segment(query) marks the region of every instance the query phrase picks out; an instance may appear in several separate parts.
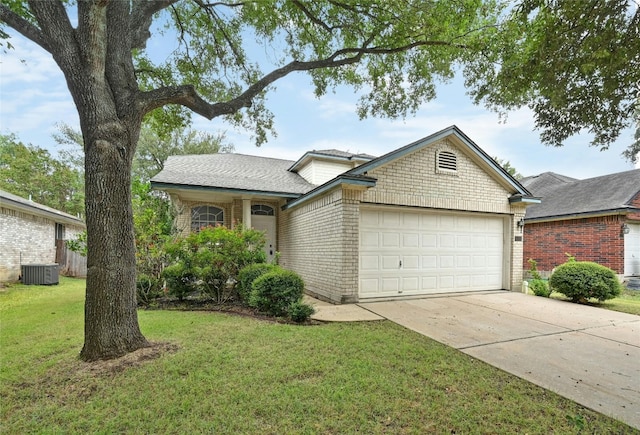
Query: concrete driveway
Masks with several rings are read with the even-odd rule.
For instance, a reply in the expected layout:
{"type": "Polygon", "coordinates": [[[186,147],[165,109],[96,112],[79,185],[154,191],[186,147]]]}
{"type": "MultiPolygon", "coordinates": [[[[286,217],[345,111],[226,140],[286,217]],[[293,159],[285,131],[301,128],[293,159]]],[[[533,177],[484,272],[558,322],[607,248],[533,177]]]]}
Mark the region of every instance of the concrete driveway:
{"type": "Polygon", "coordinates": [[[479,294],[468,294],[399,301],[360,303],[360,307],[479,359],[575,401],[584,406],[615,418],[640,429],[640,316],[627,314],[513,292],[492,292],[479,294]]]}

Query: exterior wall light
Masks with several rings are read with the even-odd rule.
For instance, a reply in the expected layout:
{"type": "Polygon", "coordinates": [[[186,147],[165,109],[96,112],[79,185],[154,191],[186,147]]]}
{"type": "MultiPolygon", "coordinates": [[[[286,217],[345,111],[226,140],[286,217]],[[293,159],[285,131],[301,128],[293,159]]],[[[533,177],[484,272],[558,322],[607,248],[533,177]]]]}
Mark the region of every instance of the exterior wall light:
{"type": "Polygon", "coordinates": [[[621,228],[622,232],[622,234],[629,234],[630,232],[630,230],[629,226],[625,223],[623,223],[621,228]]]}
{"type": "Polygon", "coordinates": [[[524,223],[524,218],[521,218],[517,223],[518,228],[521,230],[523,229],[525,222],[524,223]]]}

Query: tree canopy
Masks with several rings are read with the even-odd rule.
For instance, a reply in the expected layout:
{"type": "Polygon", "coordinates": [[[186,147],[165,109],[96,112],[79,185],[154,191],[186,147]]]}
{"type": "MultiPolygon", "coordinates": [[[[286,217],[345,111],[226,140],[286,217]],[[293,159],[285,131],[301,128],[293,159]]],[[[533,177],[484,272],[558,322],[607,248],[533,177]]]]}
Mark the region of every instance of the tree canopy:
{"type": "Polygon", "coordinates": [[[219,117],[252,132],[258,145],[273,131],[273,116],[268,109],[266,97],[277,81],[294,72],[308,73],[318,97],[342,84],[360,90],[359,116],[405,116],[435,97],[436,82],[450,79],[461,69],[473,98],[501,111],[528,105],[533,109],[544,140],[553,145],[584,127],[595,133],[594,143],[604,147],[619,135],[622,127],[631,125],[638,80],[637,6],[622,0],[600,0],[578,1],[522,0],[512,5],[499,0],[432,1],[428,0],[282,0],[266,1],[138,0],[21,1],[11,0],[0,3],[0,20],[50,53],[63,73],[78,111],[84,144],[88,261],[87,294],[85,306],[85,341],[81,356],[87,360],[115,357],[148,344],[139,329],[135,307],[135,254],[131,192],[131,169],[145,116],[162,135],[187,122],[192,112],[208,119],[219,117]],[[156,59],[146,48],[152,35],[168,45],[166,54],[156,59]]]}
{"type": "Polygon", "coordinates": [[[82,177],[82,172],[60,160],[52,157],[48,151],[33,145],[24,145],[14,134],[0,134],[0,189],[73,215],[84,215],[84,183],[82,177]]]}
{"type": "MultiPolygon", "coordinates": [[[[570,137],[584,131],[589,132],[593,137],[591,144],[604,150],[617,139],[625,129],[635,126],[640,128],[640,3],[629,0],[568,0],[564,1],[523,0],[516,3],[500,27],[501,37],[493,40],[500,45],[495,50],[485,50],[472,67],[465,71],[467,85],[476,102],[484,102],[489,107],[502,112],[526,106],[534,112],[536,128],[540,130],[542,143],[559,147],[570,137]]],[[[640,144],[629,139],[630,146],[622,155],[634,163],[640,151],[640,144]]]]}

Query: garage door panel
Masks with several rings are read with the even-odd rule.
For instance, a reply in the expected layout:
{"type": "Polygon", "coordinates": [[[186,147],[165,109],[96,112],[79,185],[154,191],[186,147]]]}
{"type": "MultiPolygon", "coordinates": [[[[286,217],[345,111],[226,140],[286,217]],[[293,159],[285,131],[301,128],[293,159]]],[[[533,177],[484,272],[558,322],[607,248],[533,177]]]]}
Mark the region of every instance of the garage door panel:
{"type": "Polygon", "coordinates": [[[360,249],[360,298],[462,291],[502,289],[504,219],[500,217],[457,213],[405,210],[384,210],[364,209],[360,223],[361,238],[360,249]]]}
{"type": "Polygon", "coordinates": [[[397,293],[401,290],[400,283],[400,279],[395,277],[393,278],[382,278],[381,282],[382,286],[382,291],[385,292],[390,292],[397,293]]]}
{"type": "Polygon", "coordinates": [[[417,255],[406,255],[402,257],[402,268],[406,270],[408,269],[419,270],[420,268],[420,257],[417,255]]]}
{"type": "Polygon", "coordinates": [[[377,232],[367,231],[363,231],[360,238],[361,248],[379,248],[379,235],[377,232]]]}
{"type": "Polygon", "coordinates": [[[421,258],[422,269],[426,271],[433,270],[437,269],[437,261],[438,257],[436,255],[432,255],[424,256],[424,254],[421,258]]]}
{"type": "Polygon", "coordinates": [[[418,233],[404,233],[402,236],[402,247],[405,248],[419,248],[420,244],[420,234],[418,233]]]}
{"type": "Polygon", "coordinates": [[[397,256],[382,256],[382,262],[381,271],[387,271],[391,270],[394,271],[399,269],[400,260],[400,256],[396,255],[397,256]]]}
{"type": "Polygon", "coordinates": [[[438,246],[438,238],[436,234],[430,234],[426,233],[421,235],[422,244],[420,245],[424,248],[434,248],[438,246]]]}
{"type": "Polygon", "coordinates": [[[360,269],[363,271],[377,271],[380,269],[379,260],[379,256],[369,255],[360,255],[360,269]]]}
{"type": "Polygon", "coordinates": [[[400,248],[400,234],[397,232],[385,232],[381,234],[382,238],[381,243],[381,247],[386,248],[400,248]]]}

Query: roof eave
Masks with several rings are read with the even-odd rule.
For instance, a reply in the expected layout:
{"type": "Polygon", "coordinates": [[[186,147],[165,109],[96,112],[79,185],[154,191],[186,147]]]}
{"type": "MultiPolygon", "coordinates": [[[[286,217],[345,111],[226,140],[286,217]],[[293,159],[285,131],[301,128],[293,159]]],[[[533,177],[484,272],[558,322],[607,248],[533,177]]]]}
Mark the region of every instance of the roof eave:
{"type": "Polygon", "coordinates": [[[288,198],[297,198],[303,193],[289,192],[267,191],[247,189],[229,188],[210,186],[190,185],[151,181],[151,187],[156,190],[176,189],[185,190],[209,191],[223,193],[231,193],[243,195],[255,195],[288,198]]]}
{"type": "Polygon", "coordinates": [[[512,204],[539,204],[543,201],[542,200],[541,198],[530,196],[514,195],[509,198],[509,203],[512,204]]]}
{"type": "Polygon", "coordinates": [[[586,212],[555,215],[532,217],[527,218],[525,214],[524,219],[525,223],[533,223],[557,221],[575,219],[589,218],[602,216],[621,215],[626,215],[633,212],[640,213],[640,208],[632,207],[622,207],[620,208],[591,211],[586,212]]]}
{"type": "Polygon", "coordinates": [[[375,186],[377,180],[375,178],[364,176],[343,175],[337,177],[297,198],[290,201],[282,207],[282,210],[286,210],[299,205],[309,200],[325,193],[339,186],[345,185],[358,186],[368,188],[375,186]]]}
{"type": "Polygon", "coordinates": [[[346,162],[367,162],[372,160],[362,156],[355,155],[348,157],[337,156],[314,152],[313,151],[306,153],[287,170],[291,172],[296,172],[299,168],[303,166],[310,160],[316,158],[326,160],[330,160],[346,162]]]}
{"type": "Polygon", "coordinates": [[[31,205],[27,204],[4,197],[3,197],[0,205],[4,206],[6,205],[10,208],[18,210],[50,219],[58,223],[87,227],[84,221],[76,217],[60,214],[31,205]]]}

